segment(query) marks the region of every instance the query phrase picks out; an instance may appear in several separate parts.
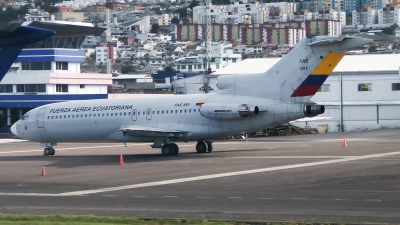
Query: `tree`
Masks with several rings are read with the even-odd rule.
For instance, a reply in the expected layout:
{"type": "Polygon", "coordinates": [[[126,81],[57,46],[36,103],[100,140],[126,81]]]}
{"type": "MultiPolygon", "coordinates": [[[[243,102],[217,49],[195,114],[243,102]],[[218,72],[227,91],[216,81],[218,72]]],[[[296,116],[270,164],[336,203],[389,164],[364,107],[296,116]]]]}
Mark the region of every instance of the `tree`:
{"type": "Polygon", "coordinates": [[[377,52],[377,46],[375,45],[371,45],[368,49],[369,52],[377,52]]]}
{"type": "Polygon", "coordinates": [[[159,24],[158,23],[154,23],[153,25],[152,23],[152,29],[151,27],[150,33],[158,33],[160,28],[159,24]]]}
{"type": "Polygon", "coordinates": [[[179,18],[175,17],[174,17],[171,19],[171,23],[174,24],[178,25],[180,22],[179,18]]]}
{"type": "Polygon", "coordinates": [[[185,25],[189,23],[189,19],[187,17],[183,17],[182,20],[183,24],[185,24],[185,25]]]}
{"type": "Polygon", "coordinates": [[[174,13],[179,13],[179,16],[180,18],[187,17],[188,13],[187,15],[187,9],[185,8],[181,8],[177,9],[174,13]]]}
{"type": "Polygon", "coordinates": [[[193,0],[192,1],[189,6],[190,9],[194,9],[193,8],[199,5],[197,1],[193,0]]]}
{"type": "Polygon", "coordinates": [[[165,66],[164,71],[174,71],[174,68],[170,65],[166,67],[165,66]]]}
{"type": "Polygon", "coordinates": [[[129,64],[126,64],[122,66],[121,69],[121,73],[124,74],[128,74],[130,72],[134,72],[136,71],[134,67],[133,66],[129,64]]]}

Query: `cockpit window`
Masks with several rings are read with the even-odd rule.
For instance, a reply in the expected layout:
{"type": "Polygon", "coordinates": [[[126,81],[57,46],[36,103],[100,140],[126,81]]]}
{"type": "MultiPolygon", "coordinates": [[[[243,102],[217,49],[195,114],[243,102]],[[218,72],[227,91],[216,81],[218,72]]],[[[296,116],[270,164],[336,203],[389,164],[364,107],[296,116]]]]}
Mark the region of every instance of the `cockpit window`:
{"type": "Polygon", "coordinates": [[[29,118],[29,115],[26,114],[22,116],[21,120],[25,120],[29,118]]]}

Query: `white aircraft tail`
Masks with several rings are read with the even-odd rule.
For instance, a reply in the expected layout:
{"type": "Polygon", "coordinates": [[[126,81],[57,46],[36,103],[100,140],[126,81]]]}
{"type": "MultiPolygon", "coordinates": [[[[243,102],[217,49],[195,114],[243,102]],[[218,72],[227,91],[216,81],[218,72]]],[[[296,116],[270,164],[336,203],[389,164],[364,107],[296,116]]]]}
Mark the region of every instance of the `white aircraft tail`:
{"type": "Polygon", "coordinates": [[[341,36],[337,37],[331,36],[318,36],[303,39],[285,56],[277,63],[265,73],[261,74],[241,75],[231,75],[218,77],[218,87],[228,93],[239,95],[259,97],[285,101],[302,102],[307,102],[318,90],[349,49],[369,43],[374,40],[349,36],[341,36]]]}

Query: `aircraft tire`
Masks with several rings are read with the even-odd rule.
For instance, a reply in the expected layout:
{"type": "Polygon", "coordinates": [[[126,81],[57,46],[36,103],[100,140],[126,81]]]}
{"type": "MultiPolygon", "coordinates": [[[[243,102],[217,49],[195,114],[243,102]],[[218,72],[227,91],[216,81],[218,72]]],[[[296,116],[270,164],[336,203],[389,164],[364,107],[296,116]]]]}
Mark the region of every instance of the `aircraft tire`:
{"type": "Polygon", "coordinates": [[[198,143],[196,145],[196,149],[197,153],[203,153],[207,152],[208,146],[206,143],[207,142],[202,141],[198,141],[198,143]]]}
{"type": "Polygon", "coordinates": [[[207,145],[207,151],[205,152],[210,153],[211,153],[213,149],[212,142],[208,141],[205,141],[205,142],[207,145]]]}
{"type": "Polygon", "coordinates": [[[161,149],[162,154],[165,156],[169,156],[173,155],[170,153],[173,153],[173,147],[169,144],[164,144],[161,149]]]}
{"type": "Polygon", "coordinates": [[[55,153],[55,149],[53,148],[51,148],[50,153],[50,155],[54,155],[55,153]]]}
{"type": "Polygon", "coordinates": [[[177,144],[175,143],[174,143],[169,144],[173,147],[173,151],[171,152],[173,152],[172,156],[176,156],[179,152],[179,148],[177,144]]]}
{"type": "Polygon", "coordinates": [[[51,155],[51,148],[46,147],[44,150],[44,155],[51,155]]]}

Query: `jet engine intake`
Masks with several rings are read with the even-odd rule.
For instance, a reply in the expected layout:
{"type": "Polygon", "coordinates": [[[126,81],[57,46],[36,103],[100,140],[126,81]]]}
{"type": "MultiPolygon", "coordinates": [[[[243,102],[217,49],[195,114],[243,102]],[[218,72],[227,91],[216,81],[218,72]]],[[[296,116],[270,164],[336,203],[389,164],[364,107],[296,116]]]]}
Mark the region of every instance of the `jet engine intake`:
{"type": "Polygon", "coordinates": [[[304,106],[304,115],[307,117],[312,117],[316,116],[325,112],[325,108],[324,105],[320,105],[311,103],[306,103],[304,106]]]}
{"type": "Polygon", "coordinates": [[[201,106],[200,110],[200,114],[204,117],[212,119],[224,119],[228,120],[237,119],[253,116],[258,114],[259,110],[258,106],[251,105],[245,104],[230,104],[210,103],[206,103],[201,106]]]}

